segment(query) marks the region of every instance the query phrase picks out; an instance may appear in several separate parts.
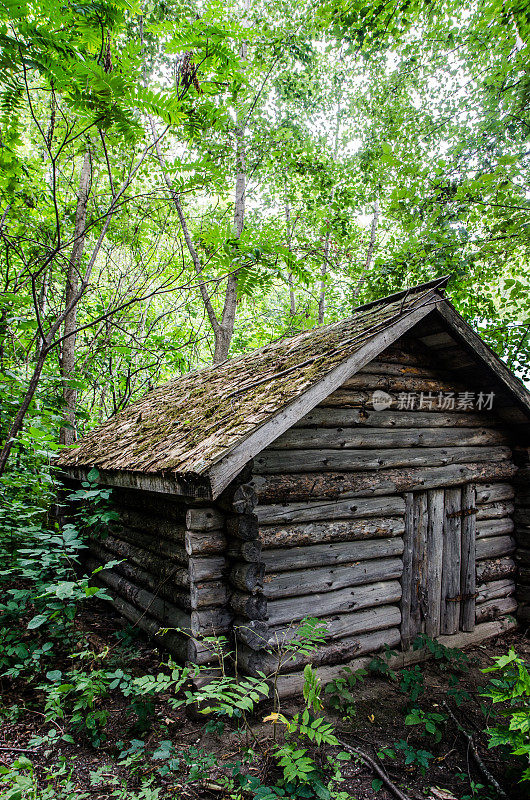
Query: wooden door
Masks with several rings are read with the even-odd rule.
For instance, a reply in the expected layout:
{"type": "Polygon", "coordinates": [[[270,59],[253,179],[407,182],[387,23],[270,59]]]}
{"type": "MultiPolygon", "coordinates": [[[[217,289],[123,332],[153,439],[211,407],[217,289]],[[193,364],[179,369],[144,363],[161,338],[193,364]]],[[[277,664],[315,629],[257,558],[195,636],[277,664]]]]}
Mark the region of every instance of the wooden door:
{"type": "Polygon", "coordinates": [[[401,636],[403,649],[408,649],[418,634],[423,632],[433,639],[439,635],[473,630],[475,622],[475,552],[476,528],[475,485],[469,484],[462,487],[441,488],[405,494],[405,521],[401,609],[402,613],[401,636]]]}

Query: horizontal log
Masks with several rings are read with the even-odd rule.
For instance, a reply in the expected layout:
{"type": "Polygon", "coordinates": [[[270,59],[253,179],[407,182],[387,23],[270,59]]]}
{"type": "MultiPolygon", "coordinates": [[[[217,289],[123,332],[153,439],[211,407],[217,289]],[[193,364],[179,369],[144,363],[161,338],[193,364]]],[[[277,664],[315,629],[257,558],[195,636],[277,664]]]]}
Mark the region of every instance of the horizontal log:
{"type": "MultiPolygon", "coordinates": [[[[492,463],[484,462],[476,462],[418,469],[392,469],[381,471],[372,470],[363,472],[315,472],[295,474],[257,475],[253,479],[261,504],[272,503],[305,501],[315,499],[336,499],[350,497],[375,496],[398,494],[409,491],[455,486],[470,482],[479,482],[510,479],[516,472],[516,468],[510,460],[492,463]]],[[[488,483],[486,492],[482,492],[482,487],[476,487],[481,497],[497,494],[495,487],[499,485],[488,483]]],[[[513,497],[513,488],[507,487],[511,492],[513,497]]],[[[495,499],[504,499],[503,495],[495,499]]]]}
{"type": "Polygon", "coordinates": [[[177,562],[183,566],[187,566],[187,556],[183,542],[179,543],[136,529],[121,526],[113,530],[113,536],[117,539],[123,540],[146,550],[161,558],[168,559],[177,562]]]}
{"type": "Polygon", "coordinates": [[[378,583],[371,584],[339,590],[335,592],[317,593],[313,594],[310,607],[308,608],[307,598],[287,598],[268,602],[269,625],[278,625],[302,619],[308,616],[321,617],[329,616],[340,612],[344,613],[358,609],[395,603],[401,599],[401,587],[398,581],[386,581],[378,583]]]}
{"type": "Polygon", "coordinates": [[[375,518],[335,521],[312,522],[271,526],[263,525],[260,529],[260,538],[264,549],[310,545],[315,544],[399,536],[403,534],[404,526],[404,517],[373,517],[375,518]]]}
{"type": "Polygon", "coordinates": [[[508,483],[488,483],[476,487],[476,499],[477,505],[510,500],[514,499],[514,488],[512,484],[508,483]]]}
{"type": "Polygon", "coordinates": [[[198,609],[210,606],[225,606],[228,601],[228,590],[225,581],[202,581],[194,583],[190,586],[190,604],[192,609],[198,609]]]}
{"type": "Polygon", "coordinates": [[[517,609],[517,600],[513,597],[494,599],[477,606],[476,609],[476,622],[481,623],[501,617],[510,614],[514,614],[517,609]]]}
{"type": "Polygon", "coordinates": [[[263,672],[268,675],[274,674],[280,665],[280,672],[288,672],[294,668],[303,666],[310,663],[317,667],[321,665],[343,663],[357,656],[367,653],[374,653],[386,646],[395,647],[400,643],[400,633],[398,628],[390,628],[382,631],[374,631],[338,640],[332,643],[319,646],[317,650],[308,654],[300,653],[293,654],[290,658],[273,653],[263,652],[257,652],[246,647],[242,647],[238,652],[238,663],[250,674],[256,676],[263,672]]]}
{"type": "Polygon", "coordinates": [[[227,542],[226,537],[223,530],[195,531],[189,531],[185,532],[185,548],[186,552],[189,556],[196,555],[204,555],[221,553],[225,551],[227,542]]]}
{"type": "Polygon", "coordinates": [[[497,427],[498,423],[493,416],[485,414],[466,412],[420,411],[384,410],[329,408],[318,406],[306,415],[293,427],[298,428],[316,427],[321,428],[336,428],[356,426],[374,428],[436,428],[441,427],[456,428],[483,427],[493,428],[497,427]]]}
{"type": "Polygon", "coordinates": [[[261,560],[262,543],[258,540],[251,541],[233,540],[228,544],[227,554],[231,560],[236,561],[255,562],[261,560]]]}
{"type": "Polygon", "coordinates": [[[381,558],[392,558],[401,556],[403,549],[403,541],[400,536],[394,538],[347,542],[331,543],[289,548],[272,549],[264,551],[263,558],[267,574],[283,571],[311,569],[318,567],[363,561],[381,558]]]}
{"type": "Polygon", "coordinates": [[[500,579],[477,586],[477,593],[476,604],[479,605],[490,600],[509,596],[515,592],[515,582],[510,579],[500,579]]]}
{"type": "Polygon", "coordinates": [[[307,595],[317,592],[335,591],[342,588],[380,581],[400,578],[403,566],[401,558],[380,558],[378,559],[351,563],[341,566],[317,568],[267,574],[264,581],[263,589],[265,596],[269,599],[307,595]]]}
{"type": "Polygon", "coordinates": [[[399,467],[410,468],[444,466],[449,464],[473,462],[495,462],[508,460],[511,456],[510,448],[502,446],[488,447],[455,447],[442,448],[405,448],[370,450],[355,449],[344,451],[327,449],[313,450],[278,450],[266,449],[254,459],[256,474],[266,474],[284,472],[288,473],[341,470],[348,471],[381,470],[399,467]]]}
{"type": "Polygon", "coordinates": [[[478,540],[476,544],[476,557],[477,561],[484,559],[490,559],[502,556],[510,556],[515,550],[515,540],[510,536],[501,536],[499,537],[490,537],[478,540]]]}
{"type": "Polygon", "coordinates": [[[500,502],[486,503],[488,504],[477,505],[476,519],[479,520],[509,517],[514,511],[514,503],[510,501],[498,501],[500,502]]]}
{"type": "Polygon", "coordinates": [[[167,539],[172,542],[179,542],[183,545],[185,526],[182,521],[176,522],[153,514],[149,511],[143,512],[134,508],[117,507],[116,510],[124,526],[138,530],[145,534],[149,534],[167,539]]]}
{"type": "Polygon", "coordinates": [[[341,390],[373,390],[380,389],[388,392],[407,393],[420,393],[437,395],[441,392],[445,393],[466,391],[464,385],[454,380],[445,380],[438,378],[417,377],[408,375],[394,376],[379,375],[363,373],[357,373],[343,383],[341,390]]]}
{"type": "Polygon", "coordinates": [[[234,565],[230,571],[229,578],[231,585],[242,591],[251,593],[262,586],[265,569],[264,564],[257,562],[250,563],[242,562],[234,565]]]}
{"type": "MultiPolygon", "coordinates": [[[[147,589],[168,600],[186,611],[191,611],[191,600],[188,588],[179,588],[172,580],[162,579],[128,561],[123,561],[113,566],[112,570],[137,585],[147,589]]],[[[114,553],[107,550],[100,544],[92,541],[90,545],[90,553],[95,556],[102,565],[117,559],[114,553]]]]}
{"type": "Polygon", "coordinates": [[[217,557],[216,556],[201,558],[189,558],[189,572],[190,580],[194,583],[203,581],[214,580],[222,577],[226,569],[226,561],[224,557],[219,556],[217,557]]]}
{"type": "Polygon", "coordinates": [[[480,539],[495,536],[501,536],[512,533],[515,527],[513,521],[510,517],[505,517],[500,519],[489,519],[477,521],[476,526],[476,531],[477,539],[480,539]]]}
{"type": "Polygon", "coordinates": [[[233,628],[238,641],[243,643],[249,648],[253,650],[260,650],[268,647],[269,637],[269,628],[267,622],[260,620],[255,620],[235,619],[233,623],[233,628]]]}
{"type": "Polygon", "coordinates": [[[316,500],[309,502],[257,506],[256,513],[260,525],[269,524],[275,525],[279,523],[294,522],[303,522],[317,520],[331,520],[364,518],[368,517],[395,516],[404,514],[404,500],[400,497],[381,497],[379,498],[369,498],[351,499],[336,501],[324,501],[316,500]]]}
{"type": "Polygon", "coordinates": [[[188,588],[190,580],[188,569],[173,561],[167,558],[164,559],[151,553],[145,549],[135,546],[128,542],[122,541],[112,536],[108,536],[100,541],[105,548],[114,554],[115,558],[122,558],[159,577],[160,581],[164,579],[173,581],[175,585],[181,588],[188,588]]]}
{"type": "Polygon", "coordinates": [[[224,514],[217,510],[212,508],[190,508],[186,513],[186,530],[205,531],[223,529],[225,521],[224,514]]]}
{"type": "Polygon", "coordinates": [[[385,376],[398,376],[396,377],[406,376],[436,379],[446,379],[450,376],[442,375],[438,371],[427,365],[410,364],[374,359],[357,371],[356,375],[362,375],[367,374],[385,376]]]}
{"type": "Polygon", "coordinates": [[[514,575],[516,571],[516,566],[515,561],[511,558],[498,558],[496,559],[483,561],[478,563],[476,569],[476,574],[477,582],[480,583],[496,580],[514,575]]]}
{"type": "MultiPolygon", "coordinates": [[[[517,623],[509,618],[502,618],[494,621],[477,624],[473,632],[458,632],[457,634],[438,637],[438,641],[446,647],[453,649],[461,649],[503,634],[517,627],[517,623]]],[[[276,683],[276,690],[280,698],[301,694],[305,681],[302,669],[284,675],[280,675],[276,683]]],[[[389,667],[393,669],[399,669],[431,659],[433,655],[432,651],[424,648],[417,650],[410,650],[398,653],[389,660],[389,667]]],[[[323,685],[343,675],[344,664],[330,667],[321,667],[318,672],[319,677],[323,685]]],[[[369,655],[348,661],[347,665],[353,671],[366,668],[373,657],[369,655]]]]}
{"type": "MultiPolygon", "coordinates": [[[[401,619],[400,607],[396,605],[385,605],[379,607],[343,614],[337,614],[331,617],[319,618],[320,622],[326,627],[326,639],[338,639],[357,634],[399,626],[401,619]]],[[[291,641],[298,636],[298,624],[286,627],[271,628],[269,634],[269,645],[276,648],[283,643],[291,641]]]]}
{"type": "Polygon", "coordinates": [[[262,593],[250,594],[239,592],[231,592],[229,602],[230,607],[236,616],[252,620],[264,620],[267,616],[267,602],[262,593]]]}
{"type": "MultiPolygon", "coordinates": [[[[165,627],[178,628],[190,631],[190,614],[151,592],[136,586],[124,577],[110,570],[102,570],[98,575],[98,579],[129,603],[141,610],[147,612],[165,627]]],[[[92,569],[97,567],[100,563],[90,558],[88,562],[92,569]]]]}
{"type": "Polygon", "coordinates": [[[111,499],[112,503],[122,508],[136,509],[142,513],[154,516],[156,519],[163,518],[169,521],[182,524],[185,528],[185,518],[187,506],[182,498],[174,497],[168,495],[140,490],[132,488],[114,487],[112,490],[111,499]]]}
{"type": "MultiPolygon", "coordinates": [[[[374,390],[350,389],[341,388],[332,393],[321,402],[319,407],[348,408],[359,408],[371,410],[373,408],[374,390]]],[[[424,397],[420,407],[420,394],[415,392],[413,399],[410,404],[413,408],[407,407],[407,400],[403,400],[402,391],[383,389],[388,395],[388,410],[402,410],[411,411],[415,407],[420,411],[438,413],[452,409],[445,409],[438,402],[437,391],[431,405],[428,397],[424,397]]],[[[459,407],[455,400],[455,410],[459,413],[477,414],[475,407],[467,408],[459,407]]],[[[453,387],[452,391],[457,389],[453,387]]]]}
{"type": "Polygon", "coordinates": [[[507,443],[507,437],[502,431],[485,428],[399,428],[395,429],[379,428],[364,428],[345,427],[320,429],[306,428],[292,428],[274,441],[274,450],[282,449],[295,450],[318,449],[327,448],[335,450],[348,449],[369,449],[374,450],[394,448],[414,447],[437,448],[442,447],[487,446],[507,443]]]}
{"type": "Polygon", "coordinates": [[[195,610],[191,612],[191,631],[194,636],[215,636],[223,634],[229,631],[233,616],[228,608],[218,607],[195,610]]]}

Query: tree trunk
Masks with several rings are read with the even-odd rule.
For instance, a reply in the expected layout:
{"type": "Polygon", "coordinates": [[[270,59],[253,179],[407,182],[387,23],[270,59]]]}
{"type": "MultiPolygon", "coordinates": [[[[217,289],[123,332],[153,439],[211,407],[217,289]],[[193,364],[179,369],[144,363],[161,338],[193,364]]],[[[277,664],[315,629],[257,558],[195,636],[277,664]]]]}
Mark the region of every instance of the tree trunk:
{"type": "Polygon", "coordinates": [[[76,340],[77,312],[78,304],[72,301],[77,297],[79,290],[80,265],[85,243],[88,198],[90,193],[91,175],[91,158],[90,151],[86,151],[80,175],[75,221],[74,240],[68,266],[66,288],[66,308],[71,307],[64,321],[64,337],[60,362],[63,385],[63,399],[65,407],[65,417],[68,425],[61,428],[60,435],[60,444],[69,445],[75,441],[75,427],[77,399],[77,390],[70,382],[74,374],[76,358],[76,340]]]}
{"type": "Polygon", "coordinates": [[[366,259],[362,272],[355,289],[353,293],[353,298],[354,305],[362,289],[372,263],[374,251],[375,250],[380,208],[379,205],[379,199],[377,198],[374,204],[374,214],[372,220],[370,238],[366,259]]]}

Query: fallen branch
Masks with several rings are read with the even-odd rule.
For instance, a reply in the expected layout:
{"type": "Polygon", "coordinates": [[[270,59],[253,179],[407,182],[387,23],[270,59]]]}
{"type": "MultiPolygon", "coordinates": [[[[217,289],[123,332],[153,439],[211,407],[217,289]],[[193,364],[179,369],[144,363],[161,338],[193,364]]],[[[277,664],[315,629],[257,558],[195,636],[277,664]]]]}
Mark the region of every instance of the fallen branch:
{"type": "Polygon", "coordinates": [[[377,775],[386,787],[388,789],[400,800],[411,800],[409,796],[403,793],[391,780],[385,771],[377,763],[373,758],[363,751],[349,745],[340,740],[339,739],[339,744],[345,750],[355,755],[366,763],[377,775]]]}
{"type": "Polygon", "coordinates": [[[33,748],[13,746],[0,746],[0,751],[11,752],[18,752],[22,753],[27,752],[37,752],[37,748],[33,748]]]}
{"type": "Polygon", "coordinates": [[[442,704],[455,724],[458,730],[467,741],[471,753],[479,770],[490,785],[494,788],[498,795],[503,800],[509,800],[509,798],[498,782],[488,769],[481,758],[476,746],[472,735],[464,729],[446,701],[442,704]]]}

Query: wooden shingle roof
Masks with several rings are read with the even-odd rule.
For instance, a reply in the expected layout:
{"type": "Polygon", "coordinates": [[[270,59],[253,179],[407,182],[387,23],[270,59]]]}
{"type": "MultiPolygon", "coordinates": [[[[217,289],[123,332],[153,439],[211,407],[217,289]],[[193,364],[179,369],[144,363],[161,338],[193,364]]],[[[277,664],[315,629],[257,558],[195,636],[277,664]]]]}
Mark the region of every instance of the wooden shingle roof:
{"type": "Polygon", "coordinates": [[[74,447],[60,454],[57,465],[68,474],[82,479],[93,466],[102,472],[102,481],[115,485],[200,497],[217,497],[247,462],[339,387],[358,370],[433,311],[471,348],[483,365],[493,372],[530,416],[530,395],[520,382],[472,330],[441,295],[448,279],[439,279],[357,308],[350,318],[278,341],[245,355],[180,377],[151,391],[84,437],[74,447]]]}

